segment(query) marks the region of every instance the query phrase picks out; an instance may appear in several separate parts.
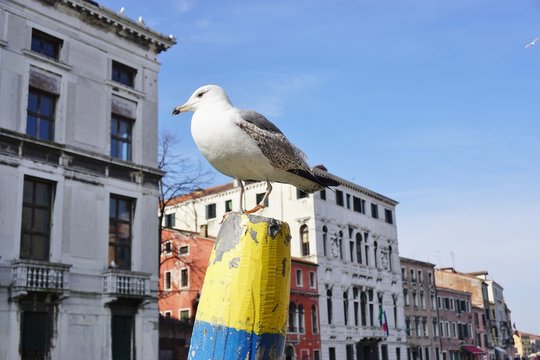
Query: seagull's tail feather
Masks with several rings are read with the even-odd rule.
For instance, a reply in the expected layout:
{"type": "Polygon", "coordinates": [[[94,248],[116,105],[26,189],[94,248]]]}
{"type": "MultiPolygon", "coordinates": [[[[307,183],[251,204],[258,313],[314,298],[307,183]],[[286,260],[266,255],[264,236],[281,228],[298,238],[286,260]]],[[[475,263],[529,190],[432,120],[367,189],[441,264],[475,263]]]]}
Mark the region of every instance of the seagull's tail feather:
{"type": "Polygon", "coordinates": [[[314,174],[312,172],[302,169],[291,169],[287,171],[296,175],[312,182],[311,186],[305,186],[305,184],[297,186],[298,188],[307,193],[312,193],[326,187],[333,186],[338,186],[339,182],[329,178],[322,176],[314,174]]]}

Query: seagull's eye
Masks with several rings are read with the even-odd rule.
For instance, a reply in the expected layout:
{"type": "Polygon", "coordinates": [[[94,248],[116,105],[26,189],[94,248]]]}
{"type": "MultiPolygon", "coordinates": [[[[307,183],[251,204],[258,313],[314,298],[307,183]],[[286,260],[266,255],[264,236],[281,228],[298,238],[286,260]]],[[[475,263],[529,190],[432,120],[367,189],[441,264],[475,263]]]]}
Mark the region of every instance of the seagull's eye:
{"type": "Polygon", "coordinates": [[[197,94],[197,97],[200,98],[206,93],[204,92],[199,92],[201,93],[197,94]]]}

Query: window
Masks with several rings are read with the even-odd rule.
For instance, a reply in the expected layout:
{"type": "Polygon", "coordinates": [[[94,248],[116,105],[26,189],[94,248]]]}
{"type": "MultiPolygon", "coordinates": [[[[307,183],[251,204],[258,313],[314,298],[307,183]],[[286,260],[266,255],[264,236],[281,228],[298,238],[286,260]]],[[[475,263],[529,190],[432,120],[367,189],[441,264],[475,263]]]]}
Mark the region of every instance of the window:
{"type": "Polygon", "coordinates": [[[302,250],[302,256],[306,256],[310,255],[310,248],[308,232],[308,226],[303,224],[300,228],[300,235],[302,250]]]}
{"type": "Polygon", "coordinates": [[[312,305],[311,308],[311,314],[312,332],[313,334],[317,334],[318,332],[318,314],[317,307],[314,305],[312,305]]]}
{"type": "Polygon", "coordinates": [[[348,297],[348,293],[347,291],[343,293],[343,302],[344,320],[344,324],[347,325],[348,325],[349,312],[349,304],[348,297]]]}
{"type": "Polygon", "coordinates": [[[290,302],[288,312],[288,325],[287,332],[292,333],[293,333],[297,332],[296,321],[297,321],[296,312],[296,305],[292,302],[290,302]]]}
{"type": "Polygon", "coordinates": [[[371,215],[372,217],[377,219],[379,217],[378,212],[378,205],[373,203],[371,203],[371,215]]]}
{"type": "Polygon", "coordinates": [[[422,270],[418,270],[418,281],[419,283],[423,283],[423,274],[422,270]]]}
{"type": "Polygon", "coordinates": [[[349,244],[349,250],[350,261],[353,262],[354,262],[355,245],[354,241],[350,241],[349,244]]]}
{"type": "Polygon", "coordinates": [[[407,317],[405,320],[406,327],[405,331],[406,329],[406,334],[407,336],[411,336],[410,319],[407,317]]]}
{"type": "Polygon", "coordinates": [[[304,322],[305,315],[304,308],[302,304],[301,303],[298,307],[298,325],[299,333],[304,333],[305,331],[305,325],[304,327],[305,320],[304,322]]]}
{"type": "Polygon", "coordinates": [[[314,356],[314,360],[320,360],[320,354],[319,350],[314,350],[313,352],[314,356]]]}
{"type": "Polygon", "coordinates": [[[302,270],[300,269],[296,269],[296,286],[301,287],[303,286],[302,270]]]}
{"type": "Polygon", "coordinates": [[[393,252],[392,246],[389,246],[388,249],[388,263],[390,272],[393,272],[393,252]]]}
{"type": "Polygon", "coordinates": [[[428,283],[431,287],[433,284],[433,274],[432,272],[428,272],[428,283]]]}
{"type": "Polygon", "coordinates": [[[168,319],[170,319],[172,316],[172,311],[168,310],[164,311],[163,312],[163,316],[168,319]]]}
{"type": "Polygon", "coordinates": [[[189,287],[189,276],[188,269],[186,268],[180,270],[180,287],[185,288],[189,287]]]}
{"type": "Polygon", "coordinates": [[[120,314],[112,315],[112,326],[111,333],[112,337],[111,341],[112,345],[112,360],[130,360],[134,359],[135,348],[134,339],[135,341],[134,330],[135,320],[134,315],[120,314]]]}
{"type": "Polygon", "coordinates": [[[360,302],[361,318],[361,322],[362,326],[366,326],[367,324],[367,296],[365,292],[363,291],[362,290],[360,297],[360,302]]]}
{"type": "Polygon", "coordinates": [[[295,354],[294,348],[292,346],[288,345],[285,349],[285,360],[294,360],[294,356],[295,354]]]}
{"type": "Polygon", "coordinates": [[[405,306],[409,306],[410,305],[409,300],[408,293],[408,289],[403,289],[404,303],[405,306]]]}
{"type": "Polygon", "coordinates": [[[171,241],[167,241],[163,243],[163,254],[166,255],[170,255],[172,252],[172,243],[171,241]]]}
{"type": "Polygon", "coordinates": [[[26,134],[33,137],[43,140],[54,141],[54,131],[55,109],[57,96],[49,93],[32,88],[30,87],[28,97],[26,134]]]}
{"type": "Polygon", "coordinates": [[[393,224],[393,217],[392,210],[388,209],[386,209],[384,210],[385,216],[385,222],[389,224],[393,224]]]}
{"type": "Polygon", "coordinates": [[[343,260],[343,233],[341,230],[339,233],[338,239],[339,255],[341,260],[343,260]]]}
{"type": "Polygon", "coordinates": [[[362,203],[361,199],[355,196],[353,196],[353,211],[360,213],[363,213],[362,208],[362,203]]]}
{"type": "Polygon", "coordinates": [[[376,242],[374,242],[374,264],[375,268],[378,268],[378,243],[376,242]]]}
{"type": "Polygon", "coordinates": [[[329,360],[336,360],[336,355],[335,348],[333,347],[329,347],[329,360]]]}
{"type": "Polygon", "coordinates": [[[327,292],[327,312],[328,324],[332,324],[332,293],[331,289],[328,289],[327,292]]]}
{"type": "Polygon", "coordinates": [[[134,69],[128,66],[115,61],[112,61],[112,80],[114,81],[130,87],[134,87],[134,82],[137,71],[134,69]]]}
{"type": "Polygon", "coordinates": [[[395,329],[398,329],[398,316],[397,312],[398,310],[397,305],[398,297],[397,295],[393,295],[392,297],[393,301],[393,307],[394,325],[395,329]]]}
{"type": "Polygon", "coordinates": [[[356,262],[360,264],[362,264],[362,238],[360,233],[357,233],[356,236],[356,262]]]}
{"type": "Polygon", "coordinates": [[[134,202],[133,200],[117,196],[111,195],[110,200],[109,231],[109,265],[112,267],[117,267],[121,269],[131,269],[131,257],[132,225],[134,202]]]}
{"type": "Polygon", "coordinates": [[[189,247],[188,245],[184,245],[179,247],[179,256],[183,256],[188,254],[189,252],[189,247]]]}
{"type": "Polygon", "coordinates": [[[132,134],[133,120],[112,113],[111,118],[111,142],[110,147],[111,153],[111,157],[126,161],[131,161],[132,157],[132,134]]]}
{"type": "Polygon", "coordinates": [[[168,228],[173,228],[175,225],[175,214],[173,213],[171,214],[166,214],[165,217],[165,227],[168,228]]]}
{"type": "Polygon", "coordinates": [[[52,204],[54,185],[51,183],[31,178],[25,178],[24,182],[22,215],[21,224],[21,232],[20,257],[23,258],[41,260],[49,260],[50,233],[51,229],[52,204]]]}
{"type": "Polygon", "coordinates": [[[190,318],[190,313],[189,309],[185,309],[183,310],[179,310],[179,320],[183,322],[189,322],[190,318]]]}
{"type": "Polygon", "coordinates": [[[214,203],[206,205],[206,219],[212,219],[216,217],[216,205],[217,204],[214,203]]]}
{"type": "MultiPolygon", "coordinates": [[[[256,204],[260,204],[262,201],[264,197],[265,193],[259,193],[257,194],[256,195],[256,204]]],[[[263,205],[266,207],[270,206],[269,205],[269,198],[267,197],[264,201],[263,205]]]]}
{"type": "Polygon", "coordinates": [[[406,281],[407,280],[406,273],[406,269],[403,267],[401,267],[401,276],[403,281],[406,281]]]}
{"type": "Polygon", "coordinates": [[[59,59],[60,51],[63,41],[57,38],[36,29],[32,29],[32,33],[31,50],[47,57],[57,60],[59,59]]]}
{"type": "Polygon", "coordinates": [[[225,201],[225,212],[231,212],[233,207],[232,204],[232,199],[231,201],[230,199],[225,201]]]}
{"type": "Polygon", "coordinates": [[[412,282],[416,282],[416,278],[414,269],[409,269],[410,274],[410,278],[412,282]]]}
{"type": "Polygon", "coordinates": [[[316,273],[314,272],[310,272],[309,275],[309,284],[310,288],[316,288],[316,273]]]}
{"type": "Polygon", "coordinates": [[[166,271],[164,274],[164,290],[168,291],[172,289],[172,275],[171,271],[166,271]]]}
{"type": "Polygon", "coordinates": [[[322,200],[326,200],[326,193],[325,189],[324,189],[320,191],[320,197],[322,200]]]}
{"type": "Polygon", "coordinates": [[[351,196],[350,194],[346,194],[346,205],[347,209],[350,209],[351,205],[351,196]]]}
{"type": "Polygon", "coordinates": [[[336,197],[336,204],[339,206],[344,206],[344,195],[342,191],[338,190],[335,191],[336,197]]]}
{"type": "Polygon", "coordinates": [[[413,305],[416,309],[418,306],[418,302],[416,290],[415,292],[413,289],[412,293],[413,305]]]}
{"type": "Polygon", "coordinates": [[[306,198],[308,197],[308,194],[301,190],[300,189],[296,189],[296,193],[297,199],[306,198]]]}
{"type": "Polygon", "coordinates": [[[354,345],[350,344],[347,344],[346,347],[346,360],[354,360],[354,345]]]}
{"type": "Polygon", "coordinates": [[[50,349],[51,338],[53,330],[53,324],[52,311],[46,311],[45,309],[41,311],[22,311],[20,342],[21,359],[46,359],[50,349]]]}

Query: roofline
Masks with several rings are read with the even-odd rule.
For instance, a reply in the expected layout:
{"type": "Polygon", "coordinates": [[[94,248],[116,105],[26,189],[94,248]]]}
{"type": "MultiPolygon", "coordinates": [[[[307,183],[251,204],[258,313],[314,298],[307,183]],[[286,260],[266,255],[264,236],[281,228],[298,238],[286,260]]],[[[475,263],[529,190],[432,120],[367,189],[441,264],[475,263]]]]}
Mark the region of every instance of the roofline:
{"type": "Polygon", "coordinates": [[[124,35],[128,40],[130,35],[154,45],[157,53],[164,51],[176,44],[176,38],[172,36],[167,36],[125,16],[120,15],[116,12],[101,5],[94,1],[84,0],[37,0],[50,5],[60,4],[71,8],[82,14],[89,16],[106,25],[114,26],[117,30],[117,34],[121,36],[124,35]]]}
{"type": "Polygon", "coordinates": [[[359,185],[346,180],[320,168],[321,167],[317,166],[312,168],[312,170],[315,174],[335,180],[339,182],[343,186],[364,194],[372,197],[378,200],[386,203],[392,206],[395,206],[399,204],[399,202],[383,195],[368,189],[359,185]]]}
{"type": "Polygon", "coordinates": [[[434,268],[435,266],[435,264],[428,262],[414,259],[400,256],[400,261],[403,260],[409,262],[411,262],[421,264],[428,265],[434,268]]]}

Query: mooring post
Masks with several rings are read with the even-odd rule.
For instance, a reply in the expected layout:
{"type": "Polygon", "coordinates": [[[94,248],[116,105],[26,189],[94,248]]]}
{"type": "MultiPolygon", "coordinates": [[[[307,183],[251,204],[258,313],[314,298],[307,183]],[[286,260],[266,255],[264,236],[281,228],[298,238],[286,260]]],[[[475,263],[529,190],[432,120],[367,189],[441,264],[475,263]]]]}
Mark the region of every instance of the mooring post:
{"type": "Polygon", "coordinates": [[[290,285],[290,232],[288,224],[274,219],[253,215],[230,213],[224,221],[219,231],[209,262],[204,282],[193,331],[189,353],[189,360],[235,360],[239,359],[276,360],[282,356],[285,341],[290,285]]]}

